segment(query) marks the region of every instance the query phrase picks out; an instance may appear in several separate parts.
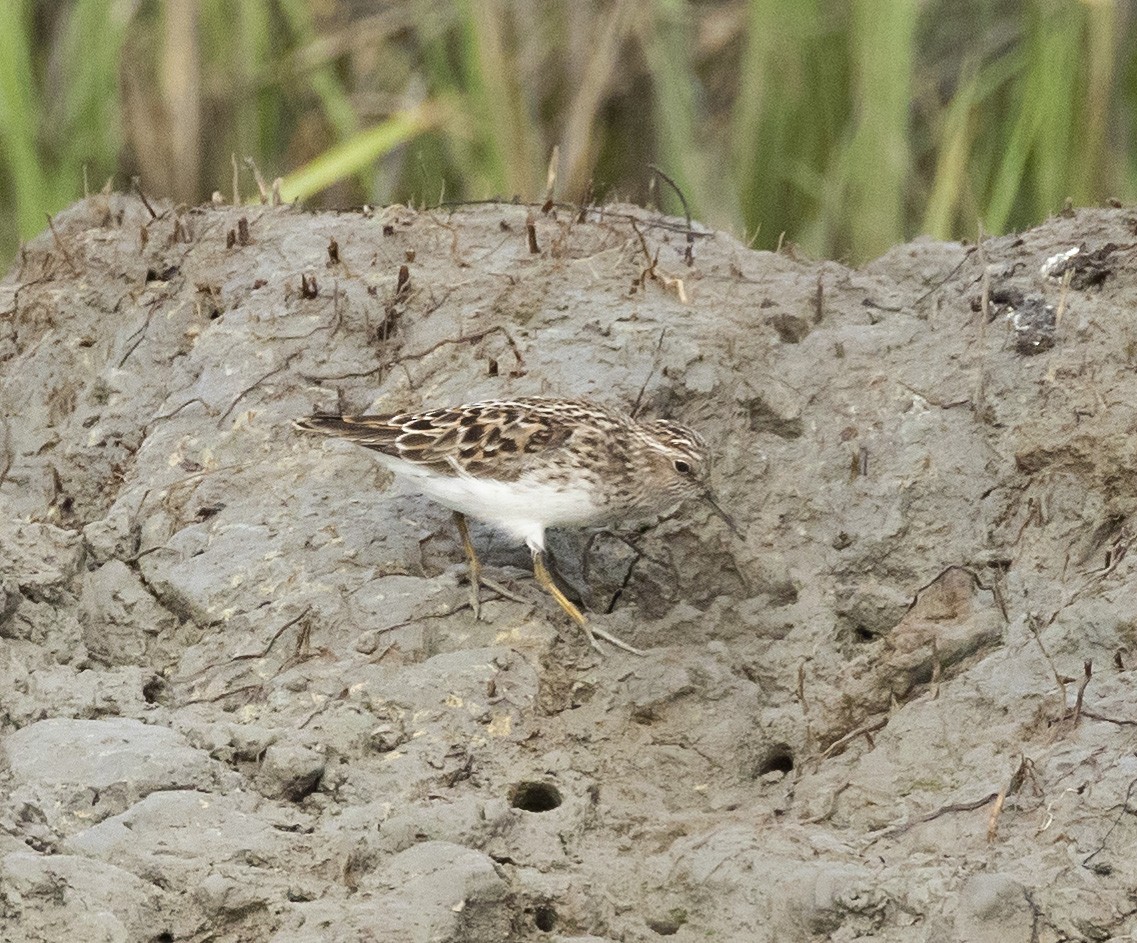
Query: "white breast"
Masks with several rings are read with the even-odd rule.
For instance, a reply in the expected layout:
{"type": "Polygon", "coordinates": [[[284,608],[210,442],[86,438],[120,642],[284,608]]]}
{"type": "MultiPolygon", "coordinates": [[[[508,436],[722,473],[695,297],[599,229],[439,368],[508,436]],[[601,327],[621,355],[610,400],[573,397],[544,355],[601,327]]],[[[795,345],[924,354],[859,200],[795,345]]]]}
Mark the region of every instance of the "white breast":
{"type": "Polygon", "coordinates": [[[429,497],[450,508],[490,524],[515,539],[524,541],[533,549],[544,549],[544,529],[550,526],[583,526],[603,520],[605,515],[589,493],[579,489],[560,491],[545,487],[526,486],[524,482],[509,483],[458,477],[442,479],[419,480],[415,482],[429,497]]]}
{"type": "Polygon", "coordinates": [[[609,517],[609,511],[592,490],[539,483],[524,479],[514,482],[493,481],[465,475],[443,477],[422,467],[380,453],[379,460],[427,496],[445,506],[493,526],[513,539],[524,542],[533,550],[544,550],[544,532],[546,527],[565,526],[587,526],[605,522],[609,517]]]}

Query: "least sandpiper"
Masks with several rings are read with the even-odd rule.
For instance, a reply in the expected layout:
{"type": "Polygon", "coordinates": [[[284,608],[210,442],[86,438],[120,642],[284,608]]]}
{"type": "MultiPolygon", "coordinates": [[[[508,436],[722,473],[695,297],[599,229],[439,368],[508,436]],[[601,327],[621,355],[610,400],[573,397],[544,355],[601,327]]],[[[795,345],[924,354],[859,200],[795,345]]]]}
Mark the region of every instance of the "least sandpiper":
{"type": "Polygon", "coordinates": [[[703,498],[735,530],[733,523],[714,500],[709,487],[710,460],[704,439],[688,427],[662,419],[638,420],[620,411],[580,399],[525,398],[480,402],[416,413],[351,416],[315,415],[295,421],[296,428],[344,438],[376,451],[382,465],[412,481],[418,490],[453,511],[469,563],[472,608],[479,617],[479,583],[502,591],[484,577],[465,522],[468,515],[529,546],[536,580],[583,630],[597,651],[596,635],[636,655],[643,653],[599,628],[595,630],[556,584],[546,563],[545,530],[550,527],[590,527],[664,512],[688,498],[703,498]]]}

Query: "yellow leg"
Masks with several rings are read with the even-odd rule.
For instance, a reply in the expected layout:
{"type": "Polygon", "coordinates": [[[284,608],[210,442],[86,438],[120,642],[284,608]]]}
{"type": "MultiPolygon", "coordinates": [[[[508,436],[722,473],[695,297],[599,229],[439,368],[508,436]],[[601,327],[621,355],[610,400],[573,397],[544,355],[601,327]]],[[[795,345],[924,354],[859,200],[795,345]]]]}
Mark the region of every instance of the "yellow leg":
{"type": "Polygon", "coordinates": [[[568,599],[556,584],[546,565],[543,552],[537,550],[533,555],[534,574],[538,584],[550,594],[567,614],[583,629],[592,645],[596,647],[595,640],[585,618],[577,606],[568,599]]]}
{"type": "Polygon", "coordinates": [[[459,512],[454,511],[454,519],[458,529],[468,561],[471,604],[475,619],[480,619],[480,602],[481,566],[471,540],[465,516],[459,512]]]}
{"type": "Polygon", "coordinates": [[[453,516],[461,538],[469,566],[470,600],[475,619],[480,619],[480,587],[484,585],[501,596],[517,602],[525,603],[525,599],[517,595],[498,583],[483,576],[481,565],[470,537],[468,526],[465,516],[456,510],[453,516]]]}
{"type": "Polygon", "coordinates": [[[534,576],[538,584],[550,594],[561,607],[585,633],[592,648],[603,653],[597,641],[597,636],[622,649],[636,655],[643,655],[644,653],[603,630],[591,628],[579,608],[570,601],[556,584],[546,565],[543,552],[538,550],[533,553],[534,576]]]}

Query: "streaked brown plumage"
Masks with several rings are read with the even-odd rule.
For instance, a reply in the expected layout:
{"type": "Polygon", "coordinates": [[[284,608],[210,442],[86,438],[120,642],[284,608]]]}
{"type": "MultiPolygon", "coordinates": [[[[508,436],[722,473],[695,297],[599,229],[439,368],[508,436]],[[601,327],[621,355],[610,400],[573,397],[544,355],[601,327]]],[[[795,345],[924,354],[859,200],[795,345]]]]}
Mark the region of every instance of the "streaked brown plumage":
{"type": "MultiPolygon", "coordinates": [[[[472,567],[472,604],[478,613],[477,584],[480,569],[465,526],[465,515],[481,520],[526,543],[533,554],[536,578],[597,644],[581,612],[557,589],[544,563],[546,527],[596,526],[624,518],[658,514],[688,498],[705,498],[726,518],[711,497],[708,484],[710,465],[706,444],[696,432],[669,420],[637,420],[620,411],[583,400],[524,398],[474,403],[417,413],[359,416],[316,415],[296,421],[297,428],[341,437],[378,452],[379,461],[396,473],[413,480],[424,493],[455,512],[472,567]]],[[[597,632],[630,651],[632,647],[597,632]]]]}

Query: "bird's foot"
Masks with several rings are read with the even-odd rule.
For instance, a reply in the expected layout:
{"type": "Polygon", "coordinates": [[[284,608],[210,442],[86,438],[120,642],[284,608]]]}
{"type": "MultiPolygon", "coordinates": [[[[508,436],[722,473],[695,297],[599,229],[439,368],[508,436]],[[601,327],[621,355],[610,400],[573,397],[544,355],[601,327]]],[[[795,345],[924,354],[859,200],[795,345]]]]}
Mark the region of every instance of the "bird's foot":
{"type": "Polygon", "coordinates": [[[479,576],[479,582],[483,586],[504,598],[518,603],[529,604],[531,601],[509,589],[501,583],[484,576],[479,576]]]}
{"type": "Polygon", "coordinates": [[[555,600],[560,606],[584,632],[592,648],[602,655],[606,654],[597,641],[598,637],[623,650],[635,655],[644,656],[644,652],[634,647],[615,636],[601,629],[592,627],[576,605],[568,599],[553,578],[545,562],[543,553],[537,550],[533,555],[535,579],[555,600]]]}
{"type": "Polygon", "coordinates": [[[605,654],[597,642],[597,638],[602,639],[610,644],[627,652],[642,657],[646,656],[645,652],[625,642],[618,637],[598,628],[581,623],[581,627],[585,632],[593,649],[601,654],[605,654]]]}

